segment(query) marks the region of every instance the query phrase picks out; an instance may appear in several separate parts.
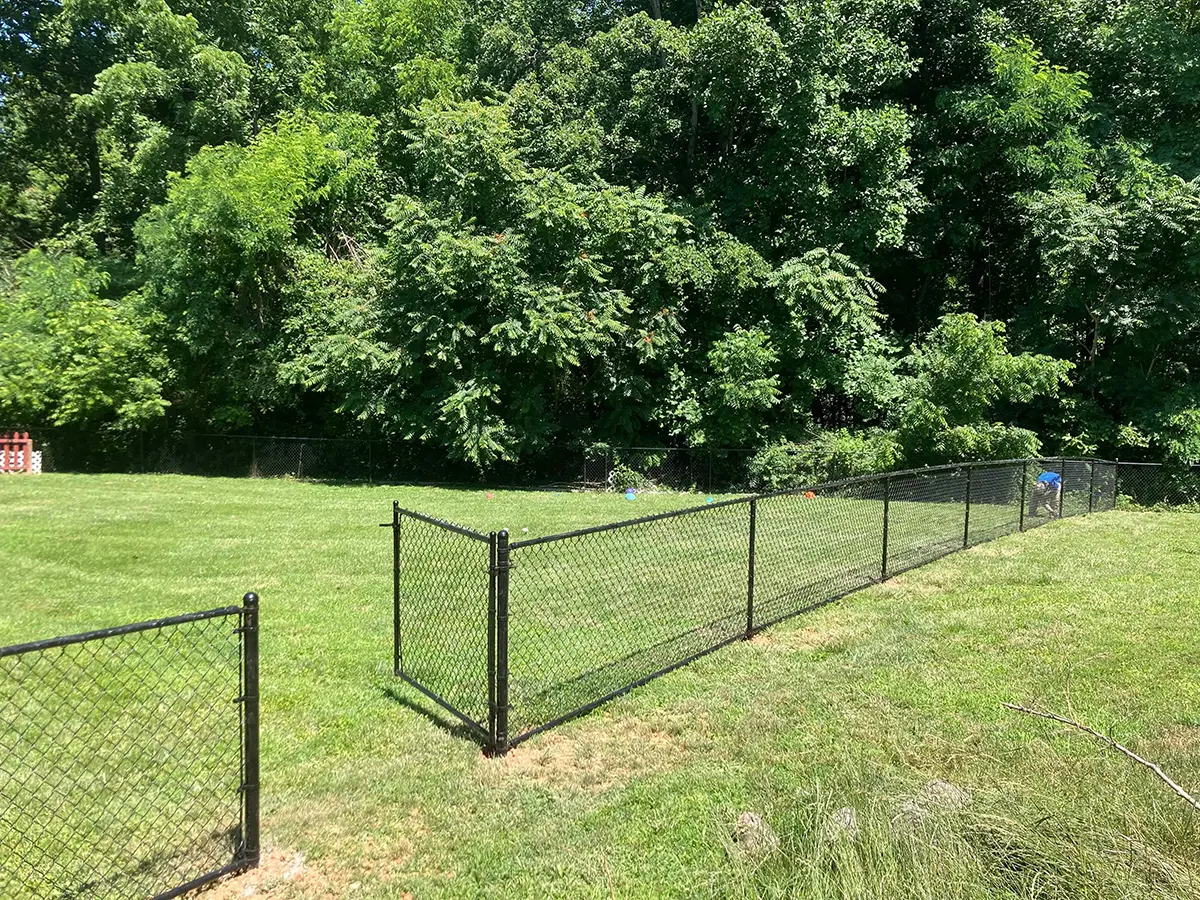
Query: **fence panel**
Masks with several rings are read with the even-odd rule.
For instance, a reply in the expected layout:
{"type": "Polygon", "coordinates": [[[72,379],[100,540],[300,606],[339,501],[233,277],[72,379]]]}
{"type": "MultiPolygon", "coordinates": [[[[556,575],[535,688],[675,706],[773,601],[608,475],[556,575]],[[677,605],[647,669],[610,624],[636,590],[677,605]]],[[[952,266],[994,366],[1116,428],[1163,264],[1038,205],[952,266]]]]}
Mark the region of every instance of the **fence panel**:
{"type": "Polygon", "coordinates": [[[967,544],[973,546],[1018,531],[1021,524],[1021,508],[1022,504],[1021,485],[1023,462],[997,464],[978,464],[970,467],[970,511],[967,526],[967,544]]]}
{"type": "Polygon", "coordinates": [[[1117,485],[1117,464],[1103,461],[1093,461],[1094,470],[1092,511],[1097,512],[1115,509],[1118,490],[1117,485]]]}
{"type": "Polygon", "coordinates": [[[964,468],[943,468],[926,472],[897,473],[889,477],[888,574],[895,574],[926,563],[963,547],[967,479],[964,468]]]}
{"type": "Polygon", "coordinates": [[[535,733],[588,710],[638,684],[768,625],[952,552],[1061,517],[1112,508],[1117,466],[1094,460],[1032,459],[957,465],[898,472],[729,501],[510,544],[505,532],[490,537],[491,578],[486,580],[479,534],[396,508],[397,652],[403,647],[404,675],[470,723],[499,753],[535,733]],[[1057,478],[1043,479],[1049,472],[1066,478],[1065,491],[1057,478]]]}
{"type": "Polygon", "coordinates": [[[710,505],[686,514],[668,514],[622,525],[513,544],[509,604],[509,729],[516,740],[654,675],[745,634],[749,560],[749,506],[745,503],[710,505]]]}
{"type": "Polygon", "coordinates": [[[257,862],[257,599],[248,595],[246,609],[232,607],[99,632],[0,649],[0,895],[11,900],[45,900],[64,897],[141,898],[170,895],[257,862]]]}
{"type": "Polygon", "coordinates": [[[1117,466],[1117,492],[1125,501],[1136,505],[1149,507],[1163,505],[1184,505],[1200,503],[1200,466],[1165,465],[1157,463],[1136,463],[1120,462],[1117,466]]]}
{"type": "Polygon", "coordinates": [[[1062,459],[1030,459],[1025,467],[1024,506],[1024,530],[1029,530],[1045,524],[1059,517],[1062,499],[1061,491],[1056,491],[1051,487],[1046,487],[1047,482],[1038,482],[1041,477],[1048,474],[1062,475],[1062,459]]]}
{"type": "Polygon", "coordinates": [[[396,551],[394,661],[396,674],[413,684],[485,737],[489,735],[489,623],[490,557],[488,537],[454,525],[396,508],[393,529],[396,551]]]}
{"type": "Polygon", "coordinates": [[[880,477],[757,499],[757,517],[754,627],[762,627],[879,580],[882,575],[882,552],[884,479],[880,477]]]}
{"type": "Polygon", "coordinates": [[[1092,482],[1092,464],[1090,460],[1074,459],[1066,459],[1061,462],[1063,479],[1062,517],[1071,517],[1087,514],[1089,510],[1089,500],[1092,482]]]}

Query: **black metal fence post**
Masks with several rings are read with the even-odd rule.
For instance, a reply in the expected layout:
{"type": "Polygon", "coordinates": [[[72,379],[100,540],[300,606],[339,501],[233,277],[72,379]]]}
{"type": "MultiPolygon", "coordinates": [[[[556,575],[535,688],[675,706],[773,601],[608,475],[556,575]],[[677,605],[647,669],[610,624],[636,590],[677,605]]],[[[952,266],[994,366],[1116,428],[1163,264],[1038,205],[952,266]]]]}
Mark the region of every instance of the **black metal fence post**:
{"type": "Polygon", "coordinates": [[[1063,517],[1064,505],[1064,501],[1066,493],[1066,461],[1064,457],[1060,457],[1060,483],[1058,509],[1058,514],[1057,518],[1061,519],[1063,517]]]}
{"type": "Polygon", "coordinates": [[[239,861],[252,866],[258,866],[260,855],[260,773],[259,758],[260,732],[259,663],[259,599],[257,593],[249,592],[243,597],[242,626],[242,641],[244,650],[242,695],[243,703],[243,764],[242,783],[243,805],[243,842],[239,861]]]}
{"type": "Polygon", "coordinates": [[[882,553],[881,580],[886,580],[888,576],[888,557],[889,523],[890,489],[891,480],[890,475],[884,477],[883,535],[882,536],[882,553]]]}
{"type": "Polygon", "coordinates": [[[967,481],[966,486],[964,527],[963,538],[963,548],[966,549],[969,545],[970,510],[971,504],[972,472],[972,467],[969,463],[966,468],[967,481]]]}
{"type": "Polygon", "coordinates": [[[1094,510],[1095,486],[1096,460],[1092,459],[1089,463],[1090,472],[1089,483],[1089,491],[1088,514],[1092,514],[1094,510]]]}
{"type": "Polygon", "coordinates": [[[751,499],[749,505],[749,514],[750,518],[748,568],[746,639],[752,637],[754,624],[754,605],[755,585],[757,500],[751,499]]]}
{"type": "Polygon", "coordinates": [[[393,519],[392,523],[393,539],[393,665],[394,675],[400,676],[402,668],[400,613],[400,575],[401,557],[400,553],[401,539],[401,518],[398,501],[393,501],[393,519]]]}
{"type": "Polygon", "coordinates": [[[508,653],[510,551],[509,546],[509,533],[505,529],[496,534],[496,563],[495,567],[496,603],[495,627],[496,633],[496,672],[495,681],[496,699],[495,706],[496,718],[493,750],[497,756],[506,755],[508,748],[509,684],[508,653]]]}
{"type": "Polygon", "coordinates": [[[489,580],[487,653],[488,653],[488,732],[492,750],[497,746],[497,675],[496,664],[497,572],[497,557],[498,537],[496,532],[490,532],[488,536],[489,542],[489,580]]]}
{"type": "Polygon", "coordinates": [[[1028,459],[1022,461],[1021,478],[1020,505],[1020,514],[1019,531],[1023,532],[1025,528],[1028,482],[1028,459]]]}

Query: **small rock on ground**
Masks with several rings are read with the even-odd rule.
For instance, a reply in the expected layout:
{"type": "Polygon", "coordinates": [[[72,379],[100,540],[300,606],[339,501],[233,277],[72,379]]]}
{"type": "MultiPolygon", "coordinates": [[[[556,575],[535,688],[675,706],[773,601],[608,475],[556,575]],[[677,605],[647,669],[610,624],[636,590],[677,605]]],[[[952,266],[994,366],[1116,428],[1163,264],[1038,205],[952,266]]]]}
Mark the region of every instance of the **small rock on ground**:
{"type": "Polygon", "coordinates": [[[836,809],[828,818],[825,824],[824,832],[826,839],[832,841],[845,840],[854,841],[859,837],[859,831],[856,810],[849,806],[836,809]]]}
{"type": "Polygon", "coordinates": [[[779,850],[779,838],[762,816],[753,812],[743,812],[738,818],[732,835],[734,851],[745,859],[761,859],[779,850]]]}
{"type": "Polygon", "coordinates": [[[928,783],[912,797],[905,800],[900,806],[897,814],[893,821],[896,824],[919,824],[934,814],[941,812],[954,812],[964,808],[971,803],[971,796],[968,791],[948,781],[937,779],[928,783]]]}

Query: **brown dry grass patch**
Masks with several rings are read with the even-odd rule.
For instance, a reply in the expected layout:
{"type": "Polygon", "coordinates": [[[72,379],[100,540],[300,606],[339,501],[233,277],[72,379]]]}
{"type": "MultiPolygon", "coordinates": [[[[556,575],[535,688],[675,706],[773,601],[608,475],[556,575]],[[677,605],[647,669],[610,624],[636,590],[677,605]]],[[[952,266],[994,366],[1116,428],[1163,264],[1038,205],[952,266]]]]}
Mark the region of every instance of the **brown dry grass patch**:
{"type": "MultiPolygon", "coordinates": [[[[481,761],[495,777],[535,783],[560,790],[599,793],[624,786],[636,779],[672,768],[685,757],[689,749],[682,724],[682,715],[666,713],[661,721],[647,721],[639,718],[604,715],[562,731],[553,731],[536,737],[512,750],[504,758],[481,761]]],[[[702,721],[696,734],[703,735],[702,721]]]]}
{"type": "Polygon", "coordinates": [[[751,646],[792,651],[806,651],[827,649],[845,646],[855,635],[855,631],[849,627],[838,623],[825,623],[818,626],[780,627],[754,635],[750,642],[751,646]]]}
{"type": "Polygon", "coordinates": [[[1200,751],[1200,726],[1190,725],[1176,725],[1166,729],[1156,742],[1165,749],[1173,753],[1188,754],[1194,754],[1200,751]]]}

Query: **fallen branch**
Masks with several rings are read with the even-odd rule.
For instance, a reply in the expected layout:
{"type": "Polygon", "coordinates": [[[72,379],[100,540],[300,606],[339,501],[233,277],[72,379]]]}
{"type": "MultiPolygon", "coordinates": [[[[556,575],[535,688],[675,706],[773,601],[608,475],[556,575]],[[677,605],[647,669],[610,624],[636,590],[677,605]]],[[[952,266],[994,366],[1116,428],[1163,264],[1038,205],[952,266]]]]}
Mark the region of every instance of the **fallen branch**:
{"type": "Polygon", "coordinates": [[[1160,779],[1176,794],[1195,809],[1200,811],[1200,802],[1166,774],[1157,764],[1147,760],[1107,735],[1079,722],[1051,713],[1037,710],[1014,704],[1005,703],[1001,705],[1011,710],[1055,721],[1083,731],[1112,746],[1129,758],[1152,771],[1160,779]]]}

